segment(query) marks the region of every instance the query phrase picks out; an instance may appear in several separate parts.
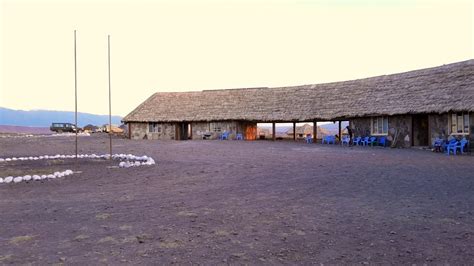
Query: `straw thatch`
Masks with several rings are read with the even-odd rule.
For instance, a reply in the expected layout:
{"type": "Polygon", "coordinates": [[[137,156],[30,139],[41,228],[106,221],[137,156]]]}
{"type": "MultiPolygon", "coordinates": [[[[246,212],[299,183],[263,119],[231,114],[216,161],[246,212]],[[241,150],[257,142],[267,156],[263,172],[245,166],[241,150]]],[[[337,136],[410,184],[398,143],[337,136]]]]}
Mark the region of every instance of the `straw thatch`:
{"type": "Polygon", "coordinates": [[[124,122],[145,122],[214,121],[241,120],[267,122],[330,120],[346,119],[356,117],[383,115],[391,115],[413,113],[443,113],[451,111],[474,111],[474,59],[442,66],[402,73],[348,81],[322,84],[271,88],[255,88],[220,90],[214,90],[195,92],[160,92],[153,95],[124,118],[124,122]]]}

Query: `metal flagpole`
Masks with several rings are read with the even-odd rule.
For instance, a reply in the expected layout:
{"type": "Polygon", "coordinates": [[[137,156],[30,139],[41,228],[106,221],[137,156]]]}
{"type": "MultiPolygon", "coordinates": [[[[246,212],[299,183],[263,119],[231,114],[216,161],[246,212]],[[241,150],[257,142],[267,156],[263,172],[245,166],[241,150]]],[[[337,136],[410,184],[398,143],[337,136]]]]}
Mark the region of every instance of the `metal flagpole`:
{"type": "Polygon", "coordinates": [[[109,130],[110,154],[110,158],[112,161],[112,135],[111,114],[111,86],[110,67],[110,35],[108,35],[108,75],[109,93],[109,130]]]}
{"type": "Polygon", "coordinates": [[[75,156],[76,160],[78,156],[78,136],[77,117],[77,65],[76,46],[76,30],[74,30],[74,60],[75,80],[75,128],[76,126],[75,133],[75,156]]]}

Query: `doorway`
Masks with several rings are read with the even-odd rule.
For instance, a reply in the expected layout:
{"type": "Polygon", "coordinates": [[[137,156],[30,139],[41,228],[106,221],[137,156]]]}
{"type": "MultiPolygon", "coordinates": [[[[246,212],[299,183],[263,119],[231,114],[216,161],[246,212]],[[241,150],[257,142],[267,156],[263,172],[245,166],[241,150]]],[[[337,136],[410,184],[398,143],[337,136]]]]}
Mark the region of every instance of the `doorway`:
{"type": "Polygon", "coordinates": [[[413,115],[412,118],[412,146],[429,146],[429,126],[428,115],[413,115]]]}
{"type": "Polygon", "coordinates": [[[190,124],[186,122],[181,122],[183,123],[177,123],[176,126],[175,139],[178,140],[187,140],[190,135],[189,133],[190,129],[190,124]]]}

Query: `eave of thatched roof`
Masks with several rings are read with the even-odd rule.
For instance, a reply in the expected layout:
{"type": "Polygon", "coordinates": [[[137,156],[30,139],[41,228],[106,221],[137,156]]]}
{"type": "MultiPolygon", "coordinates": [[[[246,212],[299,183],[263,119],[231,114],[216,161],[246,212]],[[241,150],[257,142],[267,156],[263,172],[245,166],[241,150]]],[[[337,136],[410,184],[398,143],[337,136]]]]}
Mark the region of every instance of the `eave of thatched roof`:
{"type": "Polygon", "coordinates": [[[270,88],[254,88],[219,90],[209,90],[193,92],[162,92],[154,94],[124,118],[124,122],[145,122],[214,121],[240,120],[266,122],[333,120],[367,116],[425,113],[443,113],[453,111],[474,111],[474,59],[461,62],[425,69],[401,73],[348,81],[320,84],[270,88]]]}

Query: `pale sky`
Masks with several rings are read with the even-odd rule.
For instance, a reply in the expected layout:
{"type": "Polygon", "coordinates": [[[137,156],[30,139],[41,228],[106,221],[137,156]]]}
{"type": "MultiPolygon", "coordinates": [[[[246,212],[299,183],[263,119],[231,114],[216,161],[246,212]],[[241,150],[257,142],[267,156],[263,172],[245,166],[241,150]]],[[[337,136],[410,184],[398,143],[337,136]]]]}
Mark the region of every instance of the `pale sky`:
{"type": "Polygon", "coordinates": [[[1,49],[0,68],[0,106],[16,109],[74,110],[74,84],[73,31],[77,29],[79,111],[100,114],[108,114],[107,55],[107,34],[111,34],[112,114],[125,116],[154,92],[297,85],[340,81],[406,71],[466,60],[474,58],[474,2],[465,0],[433,1],[357,0],[251,0],[203,0],[195,1],[173,0],[168,1],[134,0],[127,1],[97,0],[16,1],[0,0],[1,49]]]}

